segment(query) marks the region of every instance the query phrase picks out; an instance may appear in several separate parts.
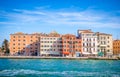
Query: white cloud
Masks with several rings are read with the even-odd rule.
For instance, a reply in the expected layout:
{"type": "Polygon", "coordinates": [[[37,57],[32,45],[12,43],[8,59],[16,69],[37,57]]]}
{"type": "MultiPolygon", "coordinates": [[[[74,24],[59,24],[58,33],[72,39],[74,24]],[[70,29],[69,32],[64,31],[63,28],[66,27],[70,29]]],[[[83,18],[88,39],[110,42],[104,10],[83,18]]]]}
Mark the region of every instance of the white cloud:
{"type": "MultiPolygon", "coordinates": [[[[15,23],[24,24],[24,25],[27,24],[27,25],[32,23],[32,24],[36,23],[35,24],[45,23],[45,24],[56,25],[56,26],[59,25],[69,25],[67,26],[71,25],[86,26],[86,27],[91,25],[91,27],[102,28],[120,28],[120,23],[119,21],[120,17],[114,16],[110,16],[112,15],[102,12],[104,13],[100,12],[100,13],[96,11],[90,10],[89,9],[82,11],[76,11],[72,12],[68,11],[61,11],[61,10],[56,11],[52,11],[48,10],[50,11],[45,10],[41,9],[43,10],[25,10],[17,9],[13,9],[14,12],[8,13],[7,12],[5,17],[7,16],[11,21],[11,23],[15,23]]],[[[9,23],[5,22],[0,22],[0,24],[10,24],[10,21],[9,23]]]]}

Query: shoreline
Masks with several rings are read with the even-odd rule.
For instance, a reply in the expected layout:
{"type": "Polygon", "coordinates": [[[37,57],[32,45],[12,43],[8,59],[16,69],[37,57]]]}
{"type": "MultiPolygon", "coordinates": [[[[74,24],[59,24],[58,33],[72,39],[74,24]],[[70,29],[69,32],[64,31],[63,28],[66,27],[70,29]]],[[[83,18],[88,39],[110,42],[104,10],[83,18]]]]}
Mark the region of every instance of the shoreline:
{"type": "Polygon", "coordinates": [[[67,59],[80,60],[120,60],[120,58],[115,58],[101,57],[48,57],[34,56],[0,56],[0,59],[67,59]]]}

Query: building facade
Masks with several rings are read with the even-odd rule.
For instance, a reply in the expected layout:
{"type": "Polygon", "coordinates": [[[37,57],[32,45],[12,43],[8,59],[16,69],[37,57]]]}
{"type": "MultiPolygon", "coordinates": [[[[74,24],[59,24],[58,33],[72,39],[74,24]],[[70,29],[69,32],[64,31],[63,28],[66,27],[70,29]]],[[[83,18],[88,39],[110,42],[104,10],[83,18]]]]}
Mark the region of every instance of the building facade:
{"type": "Polygon", "coordinates": [[[62,56],[62,44],[61,35],[54,31],[52,32],[51,33],[40,37],[40,55],[43,56],[62,56]]]}
{"type": "Polygon", "coordinates": [[[61,35],[54,31],[48,34],[42,33],[27,34],[20,32],[13,34],[10,35],[10,53],[11,55],[15,55],[18,56],[16,55],[29,56],[64,56],[62,55],[67,56],[75,56],[77,54],[78,57],[82,51],[81,50],[81,39],[77,38],[76,37],[76,36],[71,34],[61,35]]]}
{"type": "Polygon", "coordinates": [[[120,40],[113,40],[113,54],[116,55],[120,55],[120,40]]]}
{"type": "Polygon", "coordinates": [[[112,36],[111,34],[101,33],[97,32],[96,35],[97,35],[98,45],[98,51],[105,53],[104,54],[104,56],[108,56],[113,54],[113,46],[112,39],[113,41],[112,36]]]}
{"type": "Polygon", "coordinates": [[[33,56],[38,55],[39,51],[39,44],[38,40],[39,42],[38,38],[38,34],[26,34],[19,32],[18,33],[12,34],[10,36],[10,54],[13,55],[22,55],[26,56],[35,55],[33,56]]]}
{"type": "Polygon", "coordinates": [[[113,54],[113,47],[114,49],[114,54],[119,54],[119,51],[117,46],[119,42],[115,40],[113,44],[112,41],[112,35],[110,34],[101,33],[97,32],[96,33],[91,31],[92,30],[78,30],[78,37],[75,37],[77,36],[71,34],[67,34],[61,35],[54,31],[48,34],[44,33],[39,33],[27,34],[20,32],[13,34],[10,35],[10,44],[9,42],[10,54],[13,55],[31,56],[72,56],[70,57],[78,56],[82,56],[80,55],[87,56],[94,56],[98,55],[99,52],[103,52],[104,54],[104,56],[111,55],[113,54]],[[114,47],[113,46],[114,43],[114,47]]]}
{"type": "Polygon", "coordinates": [[[98,51],[97,53],[97,44],[98,46],[97,39],[97,35],[93,32],[90,30],[78,30],[78,36],[82,41],[82,54],[85,55],[97,55],[98,51]]]}
{"type": "Polygon", "coordinates": [[[73,57],[80,56],[81,52],[82,54],[81,47],[82,49],[81,44],[81,39],[75,37],[77,36],[70,34],[64,34],[66,35],[62,35],[62,44],[63,48],[62,51],[63,56],[69,56],[73,57]]]}

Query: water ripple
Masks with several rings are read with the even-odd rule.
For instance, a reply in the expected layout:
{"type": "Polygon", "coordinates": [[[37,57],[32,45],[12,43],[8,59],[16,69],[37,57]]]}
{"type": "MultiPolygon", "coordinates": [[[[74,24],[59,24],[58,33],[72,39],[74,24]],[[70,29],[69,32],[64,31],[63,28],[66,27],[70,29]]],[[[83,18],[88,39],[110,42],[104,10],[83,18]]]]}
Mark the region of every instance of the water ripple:
{"type": "Polygon", "coordinates": [[[111,72],[105,71],[107,72],[100,72],[102,73],[98,72],[89,72],[75,71],[42,71],[32,70],[20,69],[16,70],[18,69],[14,69],[12,70],[4,70],[0,71],[0,76],[10,76],[25,75],[54,75],[58,76],[71,77],[77,76],[84,77],[82,76],[96,77],[120,77],[120,74],[118,73],[111,72]]]}

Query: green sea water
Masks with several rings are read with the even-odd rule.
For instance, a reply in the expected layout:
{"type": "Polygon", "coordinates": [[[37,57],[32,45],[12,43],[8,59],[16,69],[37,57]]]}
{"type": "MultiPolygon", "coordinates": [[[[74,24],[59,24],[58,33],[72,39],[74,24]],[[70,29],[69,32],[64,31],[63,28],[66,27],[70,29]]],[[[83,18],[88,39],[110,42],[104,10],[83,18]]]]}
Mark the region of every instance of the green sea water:
{"type": "Polygon", "coordinates": [[[0,59],[0,77],[120,77],[120,60],[75,60],[53,59],[0,59]]]}

